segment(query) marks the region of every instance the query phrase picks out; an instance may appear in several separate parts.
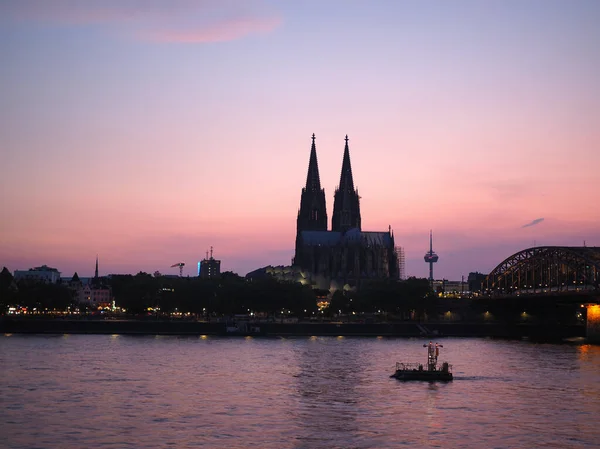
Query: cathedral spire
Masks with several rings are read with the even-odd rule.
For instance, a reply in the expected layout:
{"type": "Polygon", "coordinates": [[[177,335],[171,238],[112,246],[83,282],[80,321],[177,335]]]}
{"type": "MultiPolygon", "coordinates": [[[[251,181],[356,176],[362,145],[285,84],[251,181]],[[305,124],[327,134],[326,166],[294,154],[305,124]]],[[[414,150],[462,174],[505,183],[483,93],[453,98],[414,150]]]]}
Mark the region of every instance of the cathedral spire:
{"type": "Polygon", "coordinates": [[[98,270],[98,254],[96,257],[95,274],[95,279],[98,279],[99,275],[98,270]]]}
{"type": "Polygon", "coordinates": [[[298,213],[297,226],[298,232],[305,231],[325,231],[327,228],[327,216],[324,189],[321,188],[316,151],[315,134],[313,133],[312,138],[312,142],[306,182],[306,186],[302,190],[300,209],[298,213]]]}
{"type": "Polygon", "coordinates": [[[348,142],[348,134],[345,137],[345,145],[343,159],[342,167],[339,186],[338,188],[346,193],[352,193],[355,191],[354,187],[353,178],[350,160],[348,142]]]}
{"type": "Polygon", "coordinates": [[[307,176],[306,187],[307,191],[317,192],[321,190],[320,178],[319,174],[317,158],[316,151],[315,139],[316,139],[314,132],[312,135],[312,143],[307,176]]]}
{"type": "Polygon", "coordinates": [[[332,219],[332,230],[337,231],[344,232],[349,229],[354,228],[361,229],[361,223],[359,199],[358,191],[354,187],[353,178],[349,154],[348,137],[346,134],[345,141],[345,145],[339,185],[334,194],[334,207],[332,219]]]}

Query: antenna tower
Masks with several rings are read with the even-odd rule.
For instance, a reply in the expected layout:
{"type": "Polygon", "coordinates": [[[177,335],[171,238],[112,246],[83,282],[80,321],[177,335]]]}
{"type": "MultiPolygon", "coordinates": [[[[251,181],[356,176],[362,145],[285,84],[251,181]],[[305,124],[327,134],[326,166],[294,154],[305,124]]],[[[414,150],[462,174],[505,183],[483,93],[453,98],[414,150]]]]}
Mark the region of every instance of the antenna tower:
{"type": "Polygon", "coordinates": [[[425,254],[424,258],[425,262],[429,264],[429,280],[431,284],[432,286],[433,284],[433,264],[439,261],[439,257],[434,251],[433,253],[432,244],[432,232],[430,229],[430,247],[429,251],[425,254]]]}

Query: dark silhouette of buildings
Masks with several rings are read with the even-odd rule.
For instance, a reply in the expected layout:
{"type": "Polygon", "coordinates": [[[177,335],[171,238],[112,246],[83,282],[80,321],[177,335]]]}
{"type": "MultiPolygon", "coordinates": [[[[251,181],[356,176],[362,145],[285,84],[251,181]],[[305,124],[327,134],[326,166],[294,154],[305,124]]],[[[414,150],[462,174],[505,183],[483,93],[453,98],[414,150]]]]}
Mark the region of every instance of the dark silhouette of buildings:
{"type": "Polygon", "coordinates": [[[467,279],[468,285],[468,290],[471,292],[480,292],[482,289],[482,285],[488,275],[477,272],[470,272],[467,279]]]}
{"type": "Polygon", "coordinates": [[[206,279],[216,278],[220,276],[220,265],[221,261],[214,259],[213,254],[213,249],[211,245],[210,252],[210,259],[207,252],[206,258],[200,262],[198,277],[206,279]]]}
{"type": "Polygon", "coordinates": [[[31,268],[28,270],[14,270],[14,277],[15,281],[25,280],[29,281],[42,282],[54,284],[59,283],[61,278],[60,273],[56,268],[50,267],[46,265],[41,265],[43,266],[31,268]]]}
{"type": "Polygon", "coordinates": [[[346,136],[339,186],[335,189],[331,232],[327,230],[327,217],[325,193],[321,186],[316,153],[315,136],[313,133],[306,185],[302,190],[299,212],[297,218],[297,234],[293,264],[309,274],[311,282],[319,288],[357,287],[364,279],[375,279],[398,278],[398,262],[391,225],[387,232],[367,232],[361,230],[360,197],[354,185],[349,153],[348,136],[346,136]]]}

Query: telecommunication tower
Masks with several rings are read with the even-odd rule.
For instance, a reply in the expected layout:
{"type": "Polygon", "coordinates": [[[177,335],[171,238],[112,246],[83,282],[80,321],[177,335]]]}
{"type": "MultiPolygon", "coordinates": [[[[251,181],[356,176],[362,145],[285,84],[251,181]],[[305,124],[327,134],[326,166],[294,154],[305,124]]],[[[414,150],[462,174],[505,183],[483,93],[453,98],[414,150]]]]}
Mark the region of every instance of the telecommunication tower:
{"type": "Polygon", "coordinates": [[[425,262],[429,264],[429,279],[430,283],[433,283],[434,278],[433,277],[433,264],[439,261],[439,256],[433,251],[432,246],[432,232],[430,229],[430,247],[429,251],[425,254],[424,258],[425,262]]]}

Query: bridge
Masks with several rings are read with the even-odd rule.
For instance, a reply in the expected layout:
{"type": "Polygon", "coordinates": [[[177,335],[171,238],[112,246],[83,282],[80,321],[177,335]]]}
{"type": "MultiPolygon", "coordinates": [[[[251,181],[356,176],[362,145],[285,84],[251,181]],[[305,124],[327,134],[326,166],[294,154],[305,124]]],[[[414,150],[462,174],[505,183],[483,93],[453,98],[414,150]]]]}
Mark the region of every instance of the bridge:
{"type": "Polygon", "coordinates": [[[519,294],[535,294],[557,292],[584,292],[597,291],[600,287],[600,247],[582,247],[544,246],[530,248],[517,252],[503,261],[489,273],[482,286],[485,293],[496,296],[519,294]]]}
{"type": "Polygon", "coordinates": [[[552,296],[563,295],[573,301],[582,303],[587,309],[587,317],[586,322],[588,341],[600,341],[600,247],[584,247],[545,246],[529,248],[518,252],[503,261],[491,271],[484,281],[482,287],[484,295],[494,297],[533,296],[552,296]]]}

